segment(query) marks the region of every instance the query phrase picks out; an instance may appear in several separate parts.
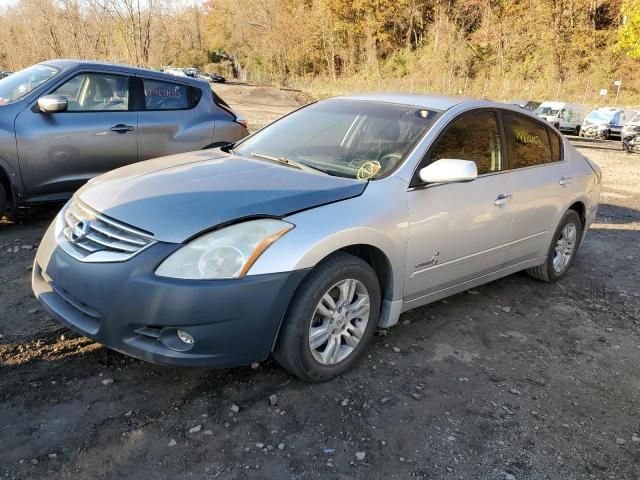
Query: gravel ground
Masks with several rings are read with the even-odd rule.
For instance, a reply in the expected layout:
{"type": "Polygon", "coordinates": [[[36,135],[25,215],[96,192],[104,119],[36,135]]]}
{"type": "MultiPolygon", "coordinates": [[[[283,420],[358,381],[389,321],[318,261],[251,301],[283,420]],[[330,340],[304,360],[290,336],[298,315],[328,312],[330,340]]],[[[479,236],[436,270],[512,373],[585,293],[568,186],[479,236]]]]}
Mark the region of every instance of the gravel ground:
{"type": "MultiPolygon", "coordinates": [[[[603,167],[604,191],[597,222],[589,233],[568,275],[558,284],[544,284],[520,273],[402,315],[399,326],[378,332],[365,360],[350,373],[329,383],[314,386],[294,379],[269,360],[258,366],[225,370],[182,370],[152,366],[108,350],[55,324],[32,298],[29,275],[37,242],[59,206],[33,208],[0,223],[0,476],[8,478],[247,479],[631,479],[640,479],[640,298],[638,261],[640,254],[640,156],[621,153],[617,142],[580,142],[580,150],[603,167]]],[[[265,122],[299,105],[290,93],[228,85],[216,89],[235,107],[249,115],[253,126],[265,122]]]]}

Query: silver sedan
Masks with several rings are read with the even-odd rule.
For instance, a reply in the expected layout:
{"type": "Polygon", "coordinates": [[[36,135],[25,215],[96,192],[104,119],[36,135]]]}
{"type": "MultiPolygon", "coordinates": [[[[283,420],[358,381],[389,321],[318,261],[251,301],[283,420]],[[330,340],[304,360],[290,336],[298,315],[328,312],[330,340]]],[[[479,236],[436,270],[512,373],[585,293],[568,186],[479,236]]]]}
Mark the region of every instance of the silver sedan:
{"type": "Polygon", "coordinates": [[[62,210],[42,239],[33,271],[33,289],[38,298],[62,323],[116,350],[156,363],[187,366],[230,366],[262,361],[271,354],[285,368],[302,379],[321,382],[349,369],[363,354],[377,327],[392,327],[403,312],[521,270],[542,281],[557,281],[566,273],[596,213],[601,185],[600,168],[577,152],[554,128],[519,108],[490,102],[437,96],[369,95],[332,98],[300,109],[237,144],[219,149],[166,157],[121,168],[88,182],[62,210]]]}

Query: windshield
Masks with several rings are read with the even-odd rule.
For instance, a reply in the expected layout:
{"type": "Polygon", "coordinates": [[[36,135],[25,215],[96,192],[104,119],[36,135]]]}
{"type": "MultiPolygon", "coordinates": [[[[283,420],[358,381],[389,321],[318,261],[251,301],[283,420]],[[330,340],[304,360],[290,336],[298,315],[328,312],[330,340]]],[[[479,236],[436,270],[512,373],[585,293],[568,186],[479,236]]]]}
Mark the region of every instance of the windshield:
{"type": "Polygon", "coordinates": [[[538,115],[553,116],[557,116],[559,109],[556,109],[551,107],[545,106],[546,107],[541,106],[536,109],[534,113],[538,115]]]}
{"type": "Polygon", "coordinates": [[[617,111],[613,110],[593,110],[587,115],[586,119],[593,122],[610,122],[617,111]]]}
{"type": "Polygon", "coordinates": [[[634,115],[634,117],[627,123],[634,123],[632,124],[640,123],[640,113],[638,113],[634,115]]]}
{"type": "Polygon", "coordinates": [[[392,171],[402,162],[413,146],[432,125],[439,112],[412,106],[370,101],[346,100],[326,100],[301,109],[272,124],[241,143],[234,151],[238,154],[264,159],[270,157],[303,165],[333,175],[362,180],[378,179],[392,171]]]}
{"type": "Polygon", "coordinates": [[[0,80],[0,106],[20,99],[36,88],[56,75],[60,70],[46,65],[38,64],[27,68],[0,80]]]}

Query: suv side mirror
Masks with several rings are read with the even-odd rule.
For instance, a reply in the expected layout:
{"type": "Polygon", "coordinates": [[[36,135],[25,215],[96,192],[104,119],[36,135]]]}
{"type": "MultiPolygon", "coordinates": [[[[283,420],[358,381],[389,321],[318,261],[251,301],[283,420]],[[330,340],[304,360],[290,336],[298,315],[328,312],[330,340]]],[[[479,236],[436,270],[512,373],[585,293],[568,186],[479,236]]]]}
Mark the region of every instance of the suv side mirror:
{"type": "Polygon", "coordinates": [[[63,112],[67,111],[68,105],[68,101],[66,97],[59,95],[46,95],[39,98],[37,103],[39,110],[43,113],[54,113],[63,112]]]}
{"type": "Polygon", "coordinates": [[[419,172],[419,176],[422,181],[426,183],[443,183],[466,182],[477,179],[477,167],[475,162],[466,160],[454,159],[440,159],[423,168],[419,172]]]}

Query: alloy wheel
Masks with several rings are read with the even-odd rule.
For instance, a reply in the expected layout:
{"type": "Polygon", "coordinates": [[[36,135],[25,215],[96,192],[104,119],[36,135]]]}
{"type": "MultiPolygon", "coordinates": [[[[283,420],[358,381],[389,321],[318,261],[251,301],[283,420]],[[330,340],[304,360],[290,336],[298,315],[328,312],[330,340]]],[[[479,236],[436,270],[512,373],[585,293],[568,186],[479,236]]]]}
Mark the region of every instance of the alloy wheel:
{"type": "Polygon", "coordinates": [[[573,223],[567,223],[563,228],[560,235],[557,240],[552,263],[555,273],[561,273],[566,269],[571,260],[575,249],[577,237],[577,226],[573,223]]]}
{"type": "Polygon", "coordinates": [[[334,365],[344,360],[352,354],[364,335],[370,316],[370,302],[369,293],[363,283],[354,279],[345,279],[335,284],[324,293],[316,307],[309,328],[309,345],[313,358],[318,362],[324,365],[334,365]]]}

